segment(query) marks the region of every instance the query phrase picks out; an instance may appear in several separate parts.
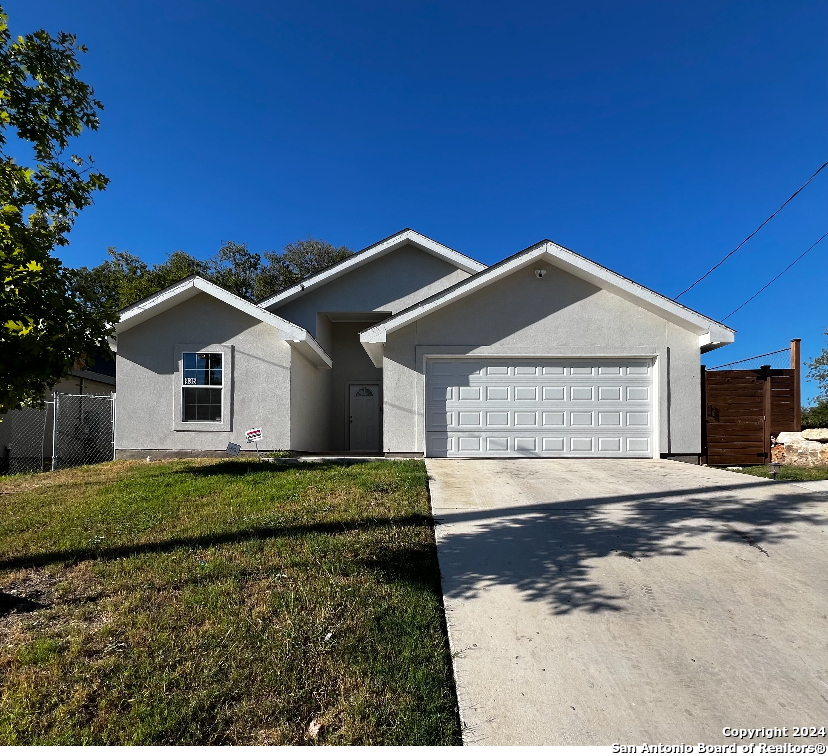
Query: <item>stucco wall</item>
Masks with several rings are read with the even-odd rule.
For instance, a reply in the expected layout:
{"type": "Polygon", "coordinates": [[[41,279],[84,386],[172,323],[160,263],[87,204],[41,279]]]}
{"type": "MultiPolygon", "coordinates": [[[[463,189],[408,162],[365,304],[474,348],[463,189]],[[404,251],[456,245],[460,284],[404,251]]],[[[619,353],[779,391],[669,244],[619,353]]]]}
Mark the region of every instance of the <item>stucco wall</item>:
{"type": "Polygon", "coordinates": [[[335,451],[347,451],[349,447],[350,435],[348,419],[349,404],[348,383],[358,381],[382,383],[383,371],[374,366],[359,340],[359,332],[371,324],[362,322],[334,322],[332,326],[333,344],[331,356],[333,363],[331,374],[331,449],[335,451]]]}
{"type": "Polygon", "coordinates": [[[333,348],[332,335],[332,323],[329,317],[323,313],[317,313],[315,332],[310,331],[314,336],[319,344],[326,352],[330,356],[333,348]]]}
{"type": "Polygon", "coordinates": [[[116,421],[116,449],[223,450],[231,440],[247,448],[243,432],[252,427],[261,427],[264,433],[261,448],[286,449],[290,447],[290,379],[291,347],[279,338],[275,329],[205,294],[200,294],[119,335],[117,358],[118,383],[116,421]],[[231,431],[188,430],[174,431],[174,398],[177,391],[175,348],[176,344],[228,344],[233,346],[232,382],[226,376],[224,391],[233,391],[231,431]]]}
{"type": "Polygon", "coordinates": [[[290,414],[291,420],[290,449],[296,451],[328,451],[330,447],[330,424],[331,370],[318,368],[300,353],[293,351],[290,376],[291,394],[290,414]]]}
{"type": "MultiPolygon", "coordinates": [[[[458,269],[450,263],[411,245],[406,245],[374,259],[280,307],[271,308],[274,313],[304,328],[317,336],[317,312],[367,312],[378,311],[395,313],[468,277],[468,273],[458,269]]],[[[329,348],[324,342],[325,334],[320,333],[322,348],[329,348]]]]}
{"type": "Polygon", "coordinates": [[[423,359],[426,354],[617,356],[650,355],[656,358],[660,453],[698,454],[700,450],[700,401],[698,337],[629,302],[546,263],[547,275],[541,279],[534,277],[535,263],[388,336],[383,364],[384,388],[384,450],[390,452],[423,452],[423,359]]]}

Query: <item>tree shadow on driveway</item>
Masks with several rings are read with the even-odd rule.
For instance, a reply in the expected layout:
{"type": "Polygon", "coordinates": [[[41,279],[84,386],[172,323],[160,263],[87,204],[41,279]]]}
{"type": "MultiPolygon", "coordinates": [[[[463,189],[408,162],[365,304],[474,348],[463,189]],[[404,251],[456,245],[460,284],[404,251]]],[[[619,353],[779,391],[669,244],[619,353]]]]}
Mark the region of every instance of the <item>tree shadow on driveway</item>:
{"type": "Polygon", "coordinates": [[[822,495],[791,485],[764,481],[601,496],[568,497],[509,507],[503,487],[493,486],[475,510],[449,510],[438,507],[436,515],[438,544],[445,596],[450,599],[470,599],[495,586],[515,587],[524,600],[547,603],[553,614],[615,612],[625,610],[625,597],[596,577],[596,567],[608,559],[626,559],[644,563],[656,557],[685,558],[718,542],[736,544],[752,550],[751,558],[774,559],[774,547],[801,536],[805,526],[821,527],[827,524],[828,500],[822,495]]]}

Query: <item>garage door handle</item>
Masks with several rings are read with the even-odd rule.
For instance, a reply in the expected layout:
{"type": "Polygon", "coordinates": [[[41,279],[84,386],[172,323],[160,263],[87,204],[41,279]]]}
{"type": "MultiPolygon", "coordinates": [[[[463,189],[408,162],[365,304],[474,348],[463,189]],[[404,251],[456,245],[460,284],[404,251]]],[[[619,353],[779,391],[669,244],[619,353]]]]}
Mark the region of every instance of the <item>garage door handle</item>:
{"type": "Polygon", "coordinates": [[[352,415],[349,419],[349,423],[352,423],[353,422],[353,418],[352,415]]]}

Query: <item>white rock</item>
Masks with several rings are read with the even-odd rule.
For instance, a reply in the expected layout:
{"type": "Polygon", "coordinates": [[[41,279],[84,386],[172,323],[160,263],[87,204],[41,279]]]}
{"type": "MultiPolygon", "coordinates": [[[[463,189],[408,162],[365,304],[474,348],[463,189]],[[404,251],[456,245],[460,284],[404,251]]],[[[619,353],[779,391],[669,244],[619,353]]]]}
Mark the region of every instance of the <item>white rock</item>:
{"type": "MultiPolygon", "coordinates": [[[[778,435],[776,444],[772,449],[772,460],[796,467],[819,467],[828,466],[828,443],[809,439],[805,434],[811,434],[815,431],[807,431],[803,432],[783,432],[778,435]]],[[[825,429],[818,429],[821,433],[825,429]]]]}
{"type": "Polygon", "coordinates": [[[815,429],[810,429],[802,431],[801,434],[802,438],[806,440],[828,442],[828,428],[819,428],[815,429]]]}

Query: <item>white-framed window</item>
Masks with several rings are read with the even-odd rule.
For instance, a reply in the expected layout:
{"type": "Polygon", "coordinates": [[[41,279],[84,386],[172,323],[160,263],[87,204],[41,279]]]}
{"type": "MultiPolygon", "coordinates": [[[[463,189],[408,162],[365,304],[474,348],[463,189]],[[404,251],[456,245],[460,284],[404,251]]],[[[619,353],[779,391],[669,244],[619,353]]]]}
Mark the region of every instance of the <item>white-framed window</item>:
{"type": "Polygon", "coordinates": [[[172,429],[176,431],[199,432],[232,432],[233,422],[233,360],[234,350],[231,344],[212,343],[206,342],[178,344],[174,346],[174,363],[171,387],[173,394],[173,407],[172,429]]]}
{"type": "Polygon", "coordinates": [[[182,422],[191,423],[205,422],[216,423],[222,422],[223,395],[224,386],[223,377],[223,354],[215,352],[183,352],[181,376],[182,380],[181,417],[182,422]]]}

